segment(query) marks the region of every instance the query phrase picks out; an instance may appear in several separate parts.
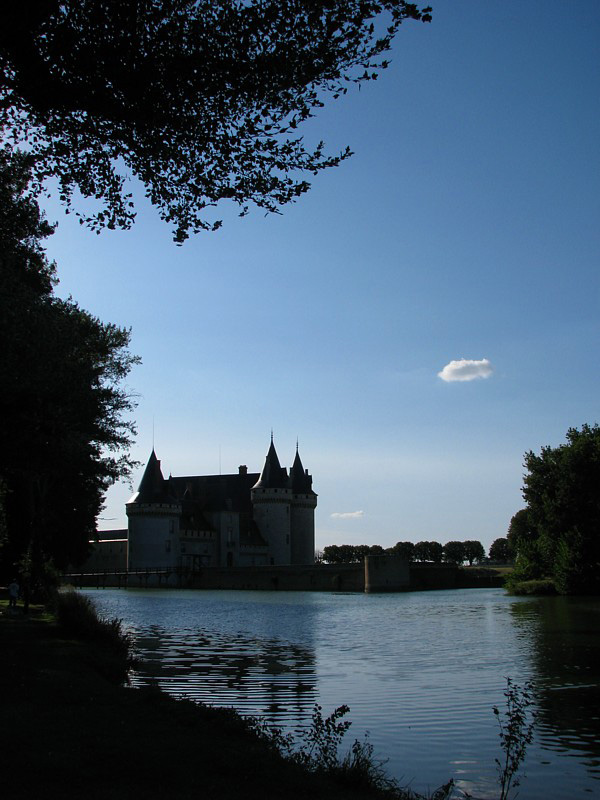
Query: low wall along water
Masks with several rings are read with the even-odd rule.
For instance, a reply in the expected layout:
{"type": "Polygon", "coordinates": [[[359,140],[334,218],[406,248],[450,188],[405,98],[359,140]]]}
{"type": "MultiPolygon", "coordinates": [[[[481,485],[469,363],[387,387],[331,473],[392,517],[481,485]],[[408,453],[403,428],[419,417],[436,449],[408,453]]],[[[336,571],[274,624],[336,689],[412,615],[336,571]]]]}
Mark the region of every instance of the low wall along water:
{"type": "Polygon", "coordinates": [[[74,572],[64,576],[65,580],[77,587],[107,588],[111,587],[126,588],[228,589],[273,591],[392,592],[412,590],[497,587],[502,586],[502,578],[489,569],[465,570],[453,565],[413,564],[397,556],[366,556],[364,563],[332,565],[237,567],[228,568],[208,567],[193,572],[185,570],[120,570],[79,573],[74,572]]]}

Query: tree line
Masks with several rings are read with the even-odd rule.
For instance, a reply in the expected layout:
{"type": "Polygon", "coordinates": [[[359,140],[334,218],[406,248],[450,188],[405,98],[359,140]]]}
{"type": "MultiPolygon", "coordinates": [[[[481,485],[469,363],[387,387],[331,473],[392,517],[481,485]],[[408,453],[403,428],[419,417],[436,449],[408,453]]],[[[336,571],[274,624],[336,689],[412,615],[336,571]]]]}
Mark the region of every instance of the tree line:
{"type": "Polygon", "coordinates": [[[7,581],[18,574],[25,590],[49,584],[51,572],[86,559],[106,489],[116,480],[129,475],[132,464],[127,452],[136,429],[129,416],[135,404],[122,383],[138,359],[128,351],[130,332],[113,324],[101,322],[70,299],[62,300],[55,295],[56,267],[46,257],[42,243],[53,231],[29,190],[31,175],[29,156],[0,149],[0,417],[0,580],[7,581]]]}
{"type": "MultiPolygon", "coordinates": [[[[424,562],[460,564],[467,562],[470,566],[486,560],[486,552],[481,542],[474,540],[450,541],[444,545],[435,541],[422,541],[415,543],[408,541],[401,541],[386,549],[379,545],[330,545],[325,547],[320,555],[320,560],[329,564],[356,563],[362,561],[366,555],[379,555],[386,554],[399,555],[411,562],[424,562]]],[[[509,543],[507,538],[498,538],[492,544],[489,551],[489,560],[504,563],[511,561],[511,552],[509,543]]]]}

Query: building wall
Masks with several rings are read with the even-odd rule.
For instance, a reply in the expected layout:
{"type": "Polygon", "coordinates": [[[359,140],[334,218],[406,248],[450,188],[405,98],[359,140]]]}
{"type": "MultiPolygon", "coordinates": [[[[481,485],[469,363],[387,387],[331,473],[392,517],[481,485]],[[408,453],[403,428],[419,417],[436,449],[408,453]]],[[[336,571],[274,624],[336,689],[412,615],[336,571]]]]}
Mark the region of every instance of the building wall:
{"type": "Polygon", "coordinates": [[[219,514],[214,514],[212,518],[215,527],[219,533],[219,552],[217,560],[215,562],[215,566],[228,567],[237,566],[239,563],[239,513],[228,510],[219,514]]]}
{"type": "Polygon", "coordinates": [[[315,503],[314,497],[307,495],[294,495],[290,510],[291,520],[291,564],[298,565],[309,565],[314,563],[315,541],[314,515],[315,503]]]}
{"type": "Polygon", "coordinates": [[[137,508],[127,508],[129,528],[129,569],[169,567],[178,566],[181,548],[179,540],[179,510],[177,506],[152,506],[148,505],[137,508]]]}
{"type": "Polygon", "coordinates": [[[290,507],[291,494],[288,489],[253,489],[252,494],[254,519],[263,537],[268,544],[270,562],[274,565],[285,565],[291,563],[290,507]]]}
{"type": "Polygon", "coordinates": [[[410,588],[410,569],[408,560],[400,556],[394,555],[374,555],[365,557],[364,565],[365,573],[365,592],[392,592],[410,588]]]}
{"type": "Polygon", "coordinates": [[[90,543],[92,546],[92,552],[81,569],[87,572],[123,571],[127,569],[127,562],[128,542],[127,538],[117,539],[112,539],[95,541],[90,543]]]}
{"type": "Polygon", "coordinates": [[[179,564],[183,569],[194,570],[204,567],[218,565],[218,547],[217,534],[211,531],[196,531],[180,531],[179,544],[180,551],[179,564]]]}

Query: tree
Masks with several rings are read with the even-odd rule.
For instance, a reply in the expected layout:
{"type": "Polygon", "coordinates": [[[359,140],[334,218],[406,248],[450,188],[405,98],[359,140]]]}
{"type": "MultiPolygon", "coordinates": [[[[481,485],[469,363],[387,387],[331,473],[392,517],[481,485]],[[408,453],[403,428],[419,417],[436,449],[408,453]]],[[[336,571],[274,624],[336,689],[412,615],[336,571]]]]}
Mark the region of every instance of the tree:
{"type": "Polygon", "coordinates": [[[481,562],[485,557],[485,550],[481,542],[474,540],[467,540],[463,542],[464,559],[465,559],[469,562],[469,566],[472,566],[473,562],[481,562]]]}
{"type": "Polygon", "coordinates": [[[494,540],[491,545],[489,551],[489,560],[502,563],[507,563],[512,560],[511,551],[508,539],[504,537],[501,537],[494,540]]]}
{"type": "Polygon", "coordinates": [[[133,423],[127,419],[134,403],[121,384],[137,359],[128,352],[129,332],[110,324],[104,324],[71,302],[54,297],[55,269],[47,260],[41,243],[52,231],[27,191],[29,176],[27,156],[0,154],[0,372],[0,414],[4,424],[0,428],[0,484],[4,485],[5,541],[0,553],[1,570],[5,576],[18,563],[38,576],[50,560],[60,569],[85,559],[106,488],[117,479],[128,474],[132,464],[126,452],[134,432],[133,423]]]}
{"type": "Polygon", "coordinates": [[[404,542],[398,542],[391,548],[389,552],[402,557],[409,561],[413,561],[415,558],[415,544],[411,542],[408,541],[404,542]]]}
{"type": "Polygon", "coordinates": [[[367,555],[376,555],[383,554],[384,550],[380,545],[344,545],[329,545],[324,548],[322,554],[322,560],[330,564],[349,563],[358,563],[364,560],[367,555]]]}
{"type": "Polygon", "coordinates": [[[507,535],[507,539],[510,549],[513,554],[522,553],[530,547],[535,545],[538,535],[534,529],[530,518],[528,508],[520,510],[514,514],[510,521],[507,535]]]}
{"type": "Polygon", "coordinates": [[[183,242],[191,232],[219,228],[221,221],[209,222],[204,213],[223,199],[235,202],[244,216],[252,204],[273,213],[311,188],[305,177],[337,165],[352,154],[348,148],[336,155],[326,155],[322,141],[311,149],[296,132],[329,98],[336,99],[352,84],[375,79],[389,64],[383,57],[404,20],[431,21],[430,9],[400,0],[333,0],[305,3],[294,0],[122,0],[24,0],[4,6],[0,40],[0,125],[13,145],[27,148],[33,159],[35,179],[39,187],[53,177],[58,180],[60,198],[70,209],[74,193],[100,201],[100,210],[79,217],[93,228],[129,228],[135,216],[132,198],[124,187],[129,174],[138,177],[163,220],[174,225],[174,241],[183,242]]]}
{"type": "Polygon", "coordinates": [[[443,553],[443,548],[441,544],[434,541],[422,541],[415,544],[414,557],[416,561],[431,561],[435,563],[439,563],[442,561],[443,553]]]}
{"type": "Polygon", "coordinates": [[[352,553],[351,560],[358,562],[364,561],[365,557],[370,554],[370,545],[356,545],[352,547],[352,553]]]}
{"type": "Polygon", "coordinates": [[[450,541],[443,546],[443,553],[444,561],[456,564],[462,564],[466,557],[464,543],[457,541],[450,541]]]}
{"type": "Polygon", "coordinates": [[[517,542],[517,568],[521,565],[525,555],[533,568],[551,576],[559,593],[600,593],[600,451],[600,426],[585,424],[580,429],[570,428],[566,436],[566,443],[555,447],[543,447],[539,456],[531,451],[525,454],[526,474],[524,480],[523,495],[527,503],[527,534],[520,533],[517,542]]]}

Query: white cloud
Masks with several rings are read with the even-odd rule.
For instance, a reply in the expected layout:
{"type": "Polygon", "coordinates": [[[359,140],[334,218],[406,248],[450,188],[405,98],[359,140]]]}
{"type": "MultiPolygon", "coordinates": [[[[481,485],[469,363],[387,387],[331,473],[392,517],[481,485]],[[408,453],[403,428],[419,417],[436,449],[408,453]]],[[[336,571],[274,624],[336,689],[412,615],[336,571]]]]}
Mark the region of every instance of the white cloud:
{"type": "Polygon", "coordinates": [[[450,361],[437,375],[445,382],[461,382],[489,378],[493,372],[493,367],[488,359],[474,360],[464,359],[450,361]]]}
{"type": "Polygon", "coordinates": [[[364,511],[358,510],[359,511],[347,512],[335,512],[330,515],[332,518],[343,519],[351,519],[360,518],[364,516],[364,511]]]}

